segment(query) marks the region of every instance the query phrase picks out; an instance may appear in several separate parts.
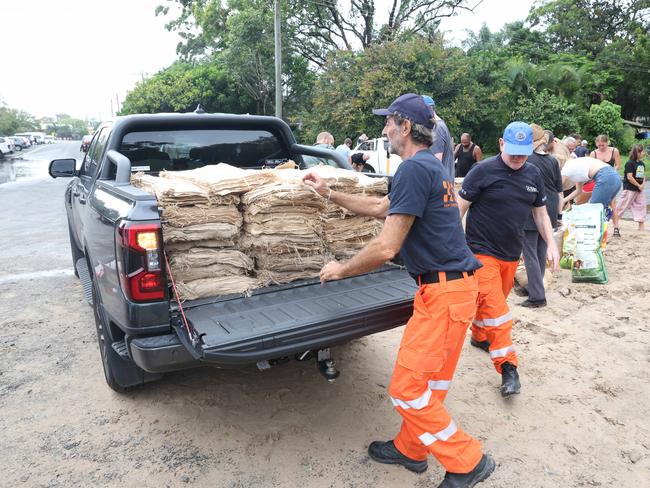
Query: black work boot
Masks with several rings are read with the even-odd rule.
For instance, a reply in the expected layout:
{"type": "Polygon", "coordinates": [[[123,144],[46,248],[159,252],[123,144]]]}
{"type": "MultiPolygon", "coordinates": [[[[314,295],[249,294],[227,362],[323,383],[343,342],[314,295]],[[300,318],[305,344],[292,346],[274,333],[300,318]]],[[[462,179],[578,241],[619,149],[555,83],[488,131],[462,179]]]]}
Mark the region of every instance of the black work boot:
{"type": "Polygon", "coordinates": [[[506,397],[515,394],[519,394],[521,387],[517,370],[517,367],[510,363],[508,362],[502,364],[502,375],[501,396],[506,397]]]}
{"type": "Polygon", "coordinates": [[[485,480],[491,475],[495,468],[495,462],[488,454],[483,454],[482,458],[475,468],[471,472],[464,474],[446,472],[443,482],[437,488],[470,488],[485,480]]]}
{"type": "Polygon", "coordinates": [[[520,303],[520,306],[530,308],[537,308],[546,307],[547,303],[546,299],[538,300],[533,300],[527,299],[520,303]]]}
{"type": "Polygon", "coordinates": [[[490,343],[487,341],[478,341],[471,337],[470,344],[473,346],[477,348],[481,349],[486,352],[489,352],[489,347],[490,343]]]}
{"type": "Polygon", "coordinates": [[[427,460],[420,461],[409,458],[402,454],[395,446],[393,440],[385,442],[377,441],[372,442],[368,449],[369,456],[375,461],[386,464],[400,464],[409,470],[417,473],[421,473],[427,470],[428,465],[427,460]]]}

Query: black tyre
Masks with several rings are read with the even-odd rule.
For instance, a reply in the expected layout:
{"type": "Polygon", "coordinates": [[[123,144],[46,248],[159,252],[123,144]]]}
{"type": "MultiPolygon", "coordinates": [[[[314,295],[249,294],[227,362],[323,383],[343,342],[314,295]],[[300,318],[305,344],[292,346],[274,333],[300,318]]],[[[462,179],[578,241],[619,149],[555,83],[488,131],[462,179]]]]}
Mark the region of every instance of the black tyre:
{"type": "Polygon", "coordinates": [[[93,310],[98,340],[99,350],[102,362],[105,380],[110,388],[119,393],[123,393],[127,391],[128,387],[122,386],[118,381],[116,375],[116,371],[121,360],[111,346],[112,342],[110,335],[110,328],[106,326],[102,316],[95,285],[93,284],[92,290],[93,302],[93,310]]]}
{"type": "Polygon", "coordinates": [[[159,373],[149,373],[143,370],[128,357],[121,357],[112,346],[114,342],[123,339],[123,334],[120,329],[110,323],[103,315],[100,296],[99,298],[96,285],[93,280],[92,291],[93,309],[100,353],[106,383],[111,389],[119,393],[124,393],[147,382],[160,379],[163,375],[159,373]]]}
{"type": "Polygon", "coordinates": [[[79,275],[77,269],[76,264],[78,260],[84,257],[84,252],[77,246],[70,224],[68,225],[69,233],[70,245],[71,249],[72,263],[75,275],[78,279],[79,275]]]}

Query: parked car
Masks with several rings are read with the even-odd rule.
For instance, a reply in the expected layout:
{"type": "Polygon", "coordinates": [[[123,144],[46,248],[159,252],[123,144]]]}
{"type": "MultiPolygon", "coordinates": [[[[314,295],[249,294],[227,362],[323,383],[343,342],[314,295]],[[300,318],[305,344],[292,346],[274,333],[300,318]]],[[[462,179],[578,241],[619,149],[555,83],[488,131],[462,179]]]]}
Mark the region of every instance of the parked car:
{"type": "Polygon", "coordinates": [[[14,137],[10,137],[7,139],[9,139],[13,142],[15,150],[18,151],[22,151],[22,150],[25,146],[24,147],[24,142],[22,138],[14,137]]]}
{"type": "Polygon", "coordinates": [[[21,133],[19,134],[15,134],[15,136],[26,138],[29,141],[30,145],[35,145],[36,143],[36,137],[33,135],[29,133],[21,133]]]}
{"type": "Polygon", "coordinates": [[[9,149],[9,153],[11,154],[16,150],[15,145],[12,138],[11,138],[7,136],[0,136],[1,137],[4,139],[7,144],[9,149]]]}
{"type": "Polygon", "coordinates": [[[92,140],[92,136],[90,135],[84,135],[82,138],[82,142],[80,147],[80,151],[83,152],[87,152],[89,146],[92,140]]]}
{"type": "Polygon", "coordinates": [[[28,137],[15,135],[14,137],[13,135],[14,142],[17,146],[20,145],[22,149],[25,149],[31,147],[31,142],[29,138],[28,137]]]}
{"type": "Polygon", "coordinates": [[[47,136],[44,136],[44,143],[47,144],[54,144],[55,142],[54,137],[49,135],[45,135],[47,136]]]}
{"type": "Polygon", "coordinates": [[[13,152],[10,147],[8,140],[8,138],[0,137],[0,159],[4,159],[4,157],[12,152],[13,152]]]}

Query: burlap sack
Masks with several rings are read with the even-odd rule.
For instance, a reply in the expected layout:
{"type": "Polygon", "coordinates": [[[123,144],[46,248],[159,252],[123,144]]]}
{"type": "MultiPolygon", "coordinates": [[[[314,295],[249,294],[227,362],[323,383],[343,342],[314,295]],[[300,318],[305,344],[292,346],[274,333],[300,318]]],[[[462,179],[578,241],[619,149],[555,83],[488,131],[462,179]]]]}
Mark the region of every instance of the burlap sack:
{"type": "Polygon", "coordinates": [[[234,275],[225,277],[199,279],[191,281],[177,283],[177,289],[182,300],[190,300],[239,293],[246,293],[258,287],[258,279],[245,276],[238,276],[234,275]]]}
{"type": "Polygon", "coordinates": [[[231,240],[239,234],[241,226],[228,223],[209,223],[205,224],[198,224],[180,228],[167,225],[163,225],[163,239],[165,243],[174,242],[189,242],[211,240],[231,240]]]}
{"type": "Polygon", "coordinates": [[[235,204],[230,205],[206,206],[202,205],[198,206],[183,207],[176,205],[168,205],[163,207],[162,212],[162,216],[163,222],[170,226],[182,228],[194,225],[212,223],[226,223],[241,227],[242,223],[242,216],[235,204]]]}
{"type": "Polygon", "coordinates": [[[171,181],[158,177],[141,173],[136,173],[131,176],[131,184],[146,191],[155,195],[160,206],[171,205],[177,206],[200,205],[210,205],[212,202],[208,191],[188,181],[171,181]]]}

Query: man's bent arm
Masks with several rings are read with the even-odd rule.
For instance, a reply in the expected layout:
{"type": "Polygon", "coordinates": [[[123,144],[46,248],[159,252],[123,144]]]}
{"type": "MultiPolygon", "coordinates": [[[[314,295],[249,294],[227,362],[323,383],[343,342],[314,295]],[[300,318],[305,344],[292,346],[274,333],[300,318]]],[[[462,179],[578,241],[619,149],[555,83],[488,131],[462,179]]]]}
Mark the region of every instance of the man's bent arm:
{"type": "Polygon", "coordinates": [[[325,195],[333,202],[361,216],[370,216],[378,218],[385,218],[388,213],[390,202],[387,196],[383,197],[364,196],[360,195],[354,195],[336,191],[331,191],[331,194],[325,195]]]}

